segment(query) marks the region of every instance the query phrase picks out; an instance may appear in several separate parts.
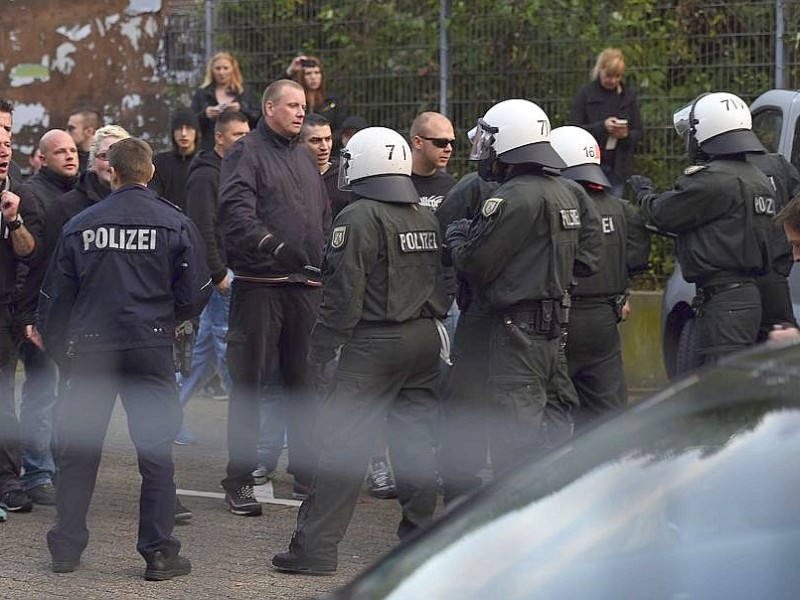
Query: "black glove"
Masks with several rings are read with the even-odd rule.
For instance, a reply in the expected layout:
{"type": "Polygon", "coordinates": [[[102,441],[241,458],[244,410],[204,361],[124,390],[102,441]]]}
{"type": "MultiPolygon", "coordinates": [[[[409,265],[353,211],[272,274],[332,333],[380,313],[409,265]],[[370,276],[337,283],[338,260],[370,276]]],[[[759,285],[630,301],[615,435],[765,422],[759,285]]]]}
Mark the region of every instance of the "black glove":
{"type": "Polygon", "coordinates": [[[288,243],[281,240],[272,234],[267,234],[259,244],[259,250],[273,255],[281,264],[292,272],[300,273],[305,271],[305,268],[310,262],[306,254],[303,250],[296,248],[288,243]]]}
{"type": "Polygon", "coordinates": [[[445,236],[448,247],[454,247],[462,244],[467,241],[471,220],[465,218],[451,222],[446,229],[445,236]]]}
{"type": "Polygon", "coordinates": [[[651,179],[647,177],[638,175],[632,175],[627,180],[627,181],[633,190],[636,198],[640,202],[645,197],[656,192],[655,187],[651,179]]]}

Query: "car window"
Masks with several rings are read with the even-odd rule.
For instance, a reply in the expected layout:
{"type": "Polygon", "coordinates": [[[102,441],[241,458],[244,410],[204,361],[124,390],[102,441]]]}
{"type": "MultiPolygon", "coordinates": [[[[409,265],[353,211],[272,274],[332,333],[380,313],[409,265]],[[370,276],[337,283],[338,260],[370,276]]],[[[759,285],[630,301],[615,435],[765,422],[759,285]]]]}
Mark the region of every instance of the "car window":
{"type": "Polygon", "coordinates": [[[777,108],[766,108],[753,114],[752,123],[752,127],[757,136],[768,152],[777,153],[779,149],[780,135],[783,123],[783,118],[782,111],[777,108]]]}
{"type": "Polygon", "coordinates": [[[790,162],[797,168],[800,169],[800,120],[796,121],[793,136],[792,149],[790,158],[790,162]]]}

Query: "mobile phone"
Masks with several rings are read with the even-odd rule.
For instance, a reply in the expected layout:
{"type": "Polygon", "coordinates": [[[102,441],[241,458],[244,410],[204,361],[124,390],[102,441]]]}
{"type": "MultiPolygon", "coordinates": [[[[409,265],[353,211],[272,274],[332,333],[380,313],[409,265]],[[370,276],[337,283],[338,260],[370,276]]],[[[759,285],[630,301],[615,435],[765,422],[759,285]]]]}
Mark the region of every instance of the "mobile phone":
{"type": "Polygon", "coordinates": [[[226,103],[220,103],[217,108],[222,112],[223,111],[225,111],[228,106],[228,104],[226,103]]]}
{"type": "Polygon", "coordinates": [[[620,126],[628,126],[628,120],[626,119],[616,119],[616,124],[620,126]]]}
{"type": "Polygon", "coordinates": [[[317,66],[316,60],[312,60],[306,59],[301,61],[301,66],[304,68],[312,68],[317,66]]]}

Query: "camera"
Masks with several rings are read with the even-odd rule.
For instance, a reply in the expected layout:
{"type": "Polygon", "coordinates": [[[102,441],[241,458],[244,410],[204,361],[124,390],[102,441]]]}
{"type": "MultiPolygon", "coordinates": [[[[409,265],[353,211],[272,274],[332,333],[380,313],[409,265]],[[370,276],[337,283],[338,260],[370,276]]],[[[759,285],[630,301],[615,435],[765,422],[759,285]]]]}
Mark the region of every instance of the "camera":
{"type": "Polygon", "coordinates": [[[309,68],[316,67],[317,65],[316,61],[308,59],[305,59],[301,61],[301,67],[305,68],[309,68]]]}

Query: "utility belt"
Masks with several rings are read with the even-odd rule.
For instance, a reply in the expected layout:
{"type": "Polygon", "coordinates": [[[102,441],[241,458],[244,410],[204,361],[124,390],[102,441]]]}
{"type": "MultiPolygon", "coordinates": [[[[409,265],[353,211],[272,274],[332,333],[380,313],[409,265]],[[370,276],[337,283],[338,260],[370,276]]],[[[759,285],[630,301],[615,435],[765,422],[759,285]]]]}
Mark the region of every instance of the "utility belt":
{"type": "Polygon", "coordinates": [[[621,293],[619,294],[601,294],[593,295],[573,296],[572,300],[575,308],[582,307],[592,307],[610,305],[613,309],[618,322],[622,322],[623,308],[627,301],[629,296],[627,293],[621,293]]]}
{"type": "Polygon", "coordinates": [[[567,291],[561,299],[548,299],[536,301],[527,301],[516,304],[504,310],[502,314],[502,322],[514,342],[523,349],[529,348],[532,344],[529,336],[544,337],[549,340],[561,337],[565,344],[565,328],[569,321],[569,312],[573,301],[567,291]]]}
{"type": "Polygon", "coordinates": [[[748,285],[755,285],[754,279],[745,279],[747,280],[715,284],[710,284],[697,285],[696,290],[696,294],[692,301],[692,306],[696,316],[702,316],[703,312],[703,307],[715,296],[721,293],[730,291],[744,287],[748,285]]]}

